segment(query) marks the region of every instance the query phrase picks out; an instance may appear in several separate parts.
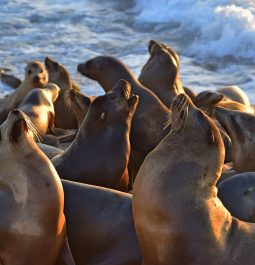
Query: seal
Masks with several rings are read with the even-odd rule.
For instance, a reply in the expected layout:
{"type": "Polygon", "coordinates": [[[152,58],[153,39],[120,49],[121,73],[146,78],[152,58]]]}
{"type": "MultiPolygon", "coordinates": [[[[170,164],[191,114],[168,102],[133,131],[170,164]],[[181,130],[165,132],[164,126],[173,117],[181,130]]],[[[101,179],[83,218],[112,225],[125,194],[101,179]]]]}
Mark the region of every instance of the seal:
{"type": "Polygon", "coordinates": [[[78,65],[77,70],[83,75],[97,81],[103,88],[106,92],[110,91],[115,84],[122,78],[128,81],[132,87],[132,93],[139,96],[139,103],[135,114],[132,123],[130,135],[131,141],[131,151],[129,169],[129,176],[134,178],[147,154],[154,149],[167,133],[169,130],[164,130],[163,128],[166,117],[170,112],[166,106],[162,103],[154,93],[142,85],[126,65],[116,58],[107,56],[98,56],[84,63],[78,65]]]}
{"type": "Polygon", "coordinates": [[[216,106],[217,106],[233,110],[237,110],[240,111],[254,114],[254,110],[251,106],[245,105],[236,101],[230,100],[224,100],[224,94],[220,93],[216,91],[202,91],[195,97],[194,101],[193,101],[196,106],[203,109],[210,109],[216,106]]]}
{"type": "Polygon", "coordinates": [[[72,111],[75,117],[78,124],[78,128],[80,128],[83,121],[86,115],[91,104],[94,100],[97,97],[93,96],[87,96],[78,90],[74,88],[66,92],[65,102],[70,110],[72,111]]]}
{"type": "Polygon", "coordinates": [[[187,264],[194,265],[203,264],[228,265],[241,264],[252,265],[255,261],[254,249],[255,245],[255,224],[242,222],[231,215],[221,202],[217,196],[216,182],[220,176],[224,159],[224,148],[220,133],[213,120],[194,105],[187,95],[179,94],[172,105],[172,115],[169,121],[172,125],[171,131],[146,158],[138,173],[134,186],[133,195],[133,212],[136,231],[143,255],[143,265],[166,264],[187,264]],[[144,205],[144,201],[151,202],[144,205]]]}
{"type": "Polygon", "coordinates": [[[252,222],[255,223],[255,172],[245,172],[243,173],[237,174],[225,180],[218,185],[218,196],[224,205],[231,213],[231,215],[236,217],[241,220],[248,222],[252,222]]]}
{"type": "Polygon", "coordinates": [[[1,239],[0,250],[0,258],[1,264],[10,264],[17,265],[19,264],[36,265],[74,264],[72,258],[66,237],[65,219],[64,212],[64,197],[63,188],[56,171],[48,159],[37,146],[33,139],[33,135],[28,118],[22,111],[15,109],[9,113],[7,119],[0,127],[1,134],[0,155],[0,166],[1,170],[0,185],[0,212],[1,216],[0,227],[0,235],[1,239]]]}
{"type": "Polygon", "coordinates": [[[125,193],[105,188],[62,180],[65,196],[65,206],[64,210],[67,223],[67,232],[70,246],[76,265],[93,264],[116,265],[124,264],[127,265],[141,265],[142,258],[134,226],[132,211],[132,195],[125,193]]]}
{"type": "Polygon", "coordinates": [[[172,103],[174,98],[179,94],[184,92],[184,91],[180,77],[180,62],[178,54],[174,50],[173,48],[162,43],[160,43],[154,40],[150,40],[148,45],[148,49],[150,56],[147,62],[143,67],[138,79],[140,83],[155,93],[164,104],[168,107],[170,107],[172,103]]]}
{"type": "Polygon", "coordinates": [[[103,96],[97,97],[93,102],[90,107],[86,117],[79,130],[76,138],[69,148],[63,154],[52,159],[52,161],[61,179],[65,179],[85,183],[111,188],[123,191],[127,191],[128,187],[129,179],[127,167],[130,153],[130,145],[129,136],[132,118],[135,112],[138,102],[138,96],[132,95],[130,84],[124,80],[120,80],[113,88],[112,90],[103,96]]]}
{"type": "Polygon", "coordinates": [[[49,82],[56,84],[60,87],[61,91],[61,92],[57,100],[54,104],[55,112],[55,127],[65,129],[77,129],[77,123],[75,118],[73,114],[68,108],[65,103],[65,100],[64,100],[66,92],[72,89],[72,83],[71,78],[67,70],[64,65],[60,64],[49,57],[45,57],[45,65],[49,75],[49,82]]]}
{"type": "Polygon", "coordinates": [[[9,112],[14,109],[18,107],[18,105],[22,102],[24,98],[27,94],[31,90],[35,88],[43,88],[48,82],[48,75],[46,70],[44,66],[41,62],[37,61],[33,61],[33,62],[28,63],[25,69],[25,78],[24,80],[18,88],[11,94],[1,99],[0,103],[0,123],[2,123],[6,118],[9,112]]]}
{"type": "Polygon", "coordinates": [[[217,119],[227,133],[230,137],[232,142],[232,154],[233,166],[236,172],[238,173],[255,171],[255,155],[253,151],[255,147],[255,116],[252,114],[231,110],[219,107],[215,107],[212,113],[212,116],[217,119]]]}
{"type": "Polygon", "coordinates": [[[53,103],[56,101],[59,95],[60,89],[56,84],[49,83],[43,89],[39,88],[33,90],[29,92],[23,101],[19,106],[19,109],[23,111],[30,119],[40,136],[44,136],[48,129],[54,133],[55,128],[54,127],[54,119],[55,115],[53,103]]]}

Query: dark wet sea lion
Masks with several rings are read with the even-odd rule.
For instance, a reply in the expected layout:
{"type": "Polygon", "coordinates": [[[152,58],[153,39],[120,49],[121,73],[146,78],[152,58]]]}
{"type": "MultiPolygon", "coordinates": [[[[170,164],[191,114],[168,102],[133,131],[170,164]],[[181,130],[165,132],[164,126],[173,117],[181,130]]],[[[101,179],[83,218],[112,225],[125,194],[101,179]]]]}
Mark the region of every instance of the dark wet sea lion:
{"type": "Polygon", "coordinates": [[[212,114],[220,123],[226,131],[230,137],[232,142],[232,152],[233,166],[237,173],[246,172],[250,172],[255,171],[255,152],[254,154],[255,146],[255,115],[247,113],[231,110],[219,107],[215,107],[212,114]]]}
{"type": "Polygon", "coordinates": [[[216,184],[217,180],[220,176],[224,159],[224,152],[223,143],[218,129],[211,118],[205,115],[200,109],[196,108],[188,97],[184,94],[180,94],[175,100],[172,106],[172,130],[146,158],[138,173],[133,190],[133,211],[136,230],[143,255],[143,265],[161,264],[168,265],[186,264],[191,265],[235,265],[242,264],[251,265],[255,264],[255,224],[247,223],[240,221],[231,215],[218,198],[216,184]],[[144,205],[144,201],[150,202],[144,205]]]}
{"type": "Polygon", "coordinates": [[[76,265],[102,265],[140,265],[142,258],[134,227],[131,202],[132,202],[132,196],[128,194],[104,188],[62,180],[65,196],[65,212],[67,223],[67,232],[71,249],[73,254],[76,265]]]}
{"type": "Polygon", "coordinates": [[[19,106],[19,108],[28,116],[35,127],[40,136],[44,136],[49,128],[53,133],[54,129],[54,119],[55,115],[53,103],[56,101],[59,95],[60,89],[57,85],[49,83],[42,89],[38,88],[33,90],[29,92],[25,98],[19,106]]]}
{"type": "Polygon", "coordinates": [[[224,205],[230,212],[234,216],[241,220],[248,222],[255,222],[255,172],[246,172],[237,174],[225,180],[218,185],[218,196],[224,205]]]}
{"type": "Polygon", "coordinates": [[[0,133],[1,137],[0,146],[0,167],[1,171],[0,184],[0,236],[1,240],[0,247],[0,262],[4,265],[60,265],[64,264],[73,265],[71,253],[66,238],[66,234],[64,210],[64,192],[59,178],[56,171],[48,159],[37,146],[33,139],[33,134],[28,122],[28,118],[21,110],[14,110],[9,113],[6,121],[0,127],[0,133]],[[58,258],[61,263],[56,262],[58,258]]]}
{"type": "Polygon", "coordinates": [[[132,149],[131,152],[131,161],[132,175],[135,176],[146,155],[158,145],[158,144],[167,133],[167,130],[163,130],[164,124],[167,115],[169,111],[166,107],[158,98],[155,94],[140,84],[137,79],[127,66],[117,59],[109,56],[99,56],[92,59],[83,64],[79,64],[77,68],[80,73],[94,80],[98,81],[106,92],[110,91],[116,82],[122,78],[128,81],[132,87],[132,93],[139,96],[139,103],[135,114],[132,123],[130,136],[132,149]]]}
{"type": "Polygon", "coordinates": [[[61,64],[46,56],[45,61],[45,65],[49,75],[49,82],[57,84],[60,88],[61,92],[57,100],[54,104],[55,112],[55,125],[57,128],[70,129],[77,129],[77,123],[73,114],[71,111],[69,111],[64,101],[65,95],[66,92],[72,89],[72,83],[71,78],[66,68],[61,64]]]}
{"type": "Polygon", "coordinates": [[[22,102],[25,97],[32,89],[37,88],[43,88],[48,82],[48,75],[46,70],[44,66],[41,62],[37,61],[33,61],[33,62],[28,63],[25,69],[25,78],[24,80],[18,88],[11,94],[5,97],[0,100],[0,123],[2,123],[6,118],[9,112],[14,109],[18,107],[18,105],[22,102]]]}
{"type": "Polygon", "coordinates": [[[176,95],[184,92],[184,90],[180,78],[180,62],[179,57],[175,51],[170,47],[154,40],[151,40],[148,45],[148,49],[150,56],[146,63],[143,67],[140,75],[138,79],[140,83],[155,93],[164,104],[168,107],[170,107],[176,95]]]}
{"type": "Polygon", "coordinates": [[[55,167],[61,178],[84,183],[107,187],[124,191],[127,191],[129,181],[127,168],[130,151],[130,147],[129,136],[132,118],[138,103],[138,97],[131,94],[131,86],[126,80],[120,80],[111,91],[104,95],[96,98],[91,105],[84,121],[80,128],[76,138],[69,148],[61,155],[52,160],[55,167]]]}
{"type": "Polygon", "coordinates": [[[80,128],[85,117],[91,104],[94,100],[97,97],[91,96],[87,96],[80,91],[76,89],[73,88],[67,92],[65,99],[65,101],[68,107],[73,113],[76,119],[78,124],[78,128],[80,128]]]}
{"type": "Polygon", "coordinates": [[[22,81],[18,78],[12,75],[3,73],[0,72],[0,81],[12,88],[16,89],[17,88],[21,85],[22,81]]]}

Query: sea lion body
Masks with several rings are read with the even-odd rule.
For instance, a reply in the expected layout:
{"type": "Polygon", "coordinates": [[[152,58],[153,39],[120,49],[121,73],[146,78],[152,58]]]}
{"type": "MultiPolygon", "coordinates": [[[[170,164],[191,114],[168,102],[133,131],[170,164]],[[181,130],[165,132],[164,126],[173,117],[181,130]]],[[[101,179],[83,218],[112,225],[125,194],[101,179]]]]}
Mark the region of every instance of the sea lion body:
{"type": "Polygon", "coordinates": [[[103,264],[108,265],[140,265],[142,258],[134,227],[132,212],[132,196],[128,194],[104,188],[62,180],[65,194],[65,212],[67,223],[67,232],[71,249],[76,263],[76,265],[99,265],[103,264]]]}
{"type": "Polygon", "coordinates": [[[25,69],[25,78],[24,80],[18,88],[11,94],[1,99],[0,104],[0,123],[2,123],[6,118],[9,112],[10,111],[18,107],[18,105],[22,102],[25,97],[32,89],[37,88],[43,88],[48,82],[48,75],[46,70],[44,66],[41,62],[37,61],[33,61],[33,62],[28,63],[25,69]]]}
{"type": "Polygon", "coordinates": [[[28,93],[24,100],[20,105],[19,108],[29,117],[33,124],[36,128],[40,135],[40,136],[44,136],[49,128],[52,131],[54,131],[54,115],[55,117],[54,107],[53,103],[56,101],[59,95],[60,89],[57,85],[53,84],[47,84],[44,89],[34,89],[28,93]]]}
{"type": "Polygon", "coordinates": [[[129,134],[131,125],[131,120],[135,111],[138,101],[138,96],[131,96],[131,88],[129,83],[121,79],[113,88],[112,90],[103,96],[97,97],[93,102],[90,107],[86,117],[78,133],[76,138],[69,148],[61,155],[53,159],[52,161],[61,178],[74,181],[112,188],[124,191],[127,191],[129,179],[127,167],[129,158],[130,150],[129,134]]]}
{"type": "Polygon", "coordinates": [[[54,123],[57,128],[70,129],[77,129],[77,122],[72,112],[69,110],[64,101],[65,93],[70,90],[72,89],[72,83],[71,78],[66,68],[62,65],[52,59],[46,56],[45,61],[45,65],[47,70],[49,74],[49,82],[55,84],[59,86],[61,90],[61,92],[58,98],[54,104],[55,114],[55,119],[54,123]]]}
{"type": "Polygon", "coordinates": [[[148,46],[150,57],[146,63],[143,67],[138,80],[142,84],[147,88],[154,92],[164,104],[168,107],[170,107],[176,95],[184,92],[184,90],[180,78],[180,64],[179,57],[175,51],[170,47],[151,39],[148,46]]]}
{"type": "Polygon", "coordinates": [[[241,264],[252,265],[255,261],[255,225],[243,222],[231,216],[217,197],[216,182],[220,175],[224,159],[224,151],[223,144],[219,131],[213,121],[200,110],[195,107],[185,94],[179,94],[172,106],[172,130],[146,158],[136,178],[133,191],[133,211],[136,230],[143,255],[143,265],[175,265],[179,264],[196,265],[236,265],[241,264]],[[144,204],[144,201],[149,201],[149,204],[144,204]]]}
{"type": "MultiPolygon", "coordinates": [[[[64,195],[61,183],[56,171],[48,159],[40,150],[35,143],[24,113],[19,110],[13,110],[8,116],[7,120],[0,127],[1,135],[0,154],[1,158],[0,169],[1,167],[0,188],[0,210],[1,214],[0,227],[0,235],[1,239],[0,250],[0,260],[1,264],[10,265],[51,265],[55,265],[58,258],[62,256],[61,252],[64,246],[67,243],[66,238],[64,208],[64,195]]],[[[64,264],[74,264],[72,263],[61,263],[64,264]]]]}

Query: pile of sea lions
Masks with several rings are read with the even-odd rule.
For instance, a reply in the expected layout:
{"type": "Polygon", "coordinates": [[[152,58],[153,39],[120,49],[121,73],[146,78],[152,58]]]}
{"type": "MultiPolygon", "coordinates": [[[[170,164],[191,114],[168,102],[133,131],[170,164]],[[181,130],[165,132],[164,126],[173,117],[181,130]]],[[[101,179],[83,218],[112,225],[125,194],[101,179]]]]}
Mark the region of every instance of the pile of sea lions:
{"type": "Polygon", "coordinates": [[[29,62],[25,69],[25,77],[23,81],[7,73],[4,67],[0,69],[1,80],[16,90],[0,100],[0,239],[0,265],[102,265],[205,265],[255,265],[255,223],[255,147],[255,120],[254,109],[245,93],[238,86],[231,86],[212,91],[204,91],[197,94],[190,88],[183,86],[180,75],[180,58],[173,48],[151,39],[148,46],[149,56],[138,79],[127,66],[117,58],[106,56],[98,56],[78,65],[78,73],[99,83],[105,92],[100,96],[87,96],[71,78],[65,66],[46,56],[44,63],[37,61],[29,62]]]}

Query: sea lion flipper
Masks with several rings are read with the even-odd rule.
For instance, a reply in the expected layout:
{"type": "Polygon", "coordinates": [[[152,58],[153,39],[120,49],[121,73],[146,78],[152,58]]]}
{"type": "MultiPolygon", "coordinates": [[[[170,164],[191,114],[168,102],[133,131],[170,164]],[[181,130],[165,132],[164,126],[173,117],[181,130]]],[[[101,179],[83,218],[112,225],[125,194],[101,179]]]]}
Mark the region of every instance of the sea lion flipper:
{"type": "Polygon", "coordinates": [[[62,249],[60,251],[59,256],[55,265],[75,265],[75,264],[71,250],[69,244],[67,236],[66,236],[62,246],[62,249]]]}

